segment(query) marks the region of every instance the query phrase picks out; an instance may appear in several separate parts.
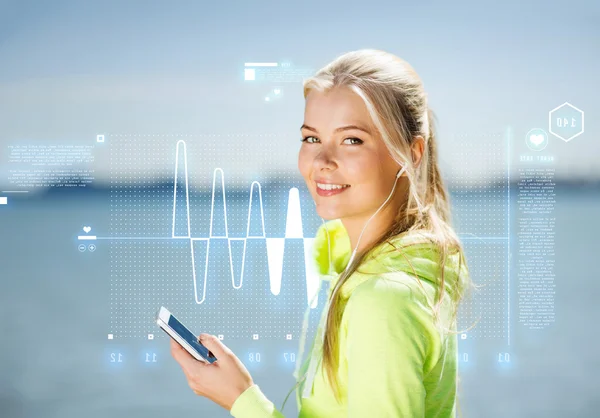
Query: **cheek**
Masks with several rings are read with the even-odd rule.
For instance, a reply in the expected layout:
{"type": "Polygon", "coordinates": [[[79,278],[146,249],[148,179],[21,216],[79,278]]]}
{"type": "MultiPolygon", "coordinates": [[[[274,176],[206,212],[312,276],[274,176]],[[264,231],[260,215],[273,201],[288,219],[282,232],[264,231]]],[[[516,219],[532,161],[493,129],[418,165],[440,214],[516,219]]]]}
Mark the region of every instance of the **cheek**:
{"type": "Polygon", "coordinates": [[[303,177],[307,180],[310,176],[311,172],[312,158],[309,152],[302,148],[299,153],[298,158],[298,169],[303,177]]]}
{"type": "Polygon", "coordinates": [[[364,155],[350,156],[344,161],[344,176],[348,184],[354,184],[358,186],[367,185],[371,188],[373,187],[373,183],[380,175],[380,164],[377,158],[365,153],[364,155]]]}
{"type": "Polygon", "coordinates": [[[347,161],[346,172],[348,183],[352,184],[354,188],[354,192],[361,196],[361,200],[356,202],[357,205],[363,207],[370,207],[377,203],[382,203],[379,201],[391,192],[393,173],[389,179],[387,174],[388,170],[383,166],[384,162],[379,159],[376,155],[364,155],[351,161],[347,161]]]}

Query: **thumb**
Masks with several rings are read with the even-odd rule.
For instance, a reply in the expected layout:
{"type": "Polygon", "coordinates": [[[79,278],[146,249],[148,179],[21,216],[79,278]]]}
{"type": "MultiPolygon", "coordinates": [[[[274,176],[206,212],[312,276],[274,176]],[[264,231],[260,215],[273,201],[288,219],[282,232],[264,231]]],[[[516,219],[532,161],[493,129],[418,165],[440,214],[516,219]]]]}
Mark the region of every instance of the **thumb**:
{"type": "Polygon", "coordinates": [[[231,351],[215,336],[210,334],[200,334],[199,339],[200,343],[205,346],[208,350],[212,352],[217,359],[219,359],[229,355],[231,351]]]}

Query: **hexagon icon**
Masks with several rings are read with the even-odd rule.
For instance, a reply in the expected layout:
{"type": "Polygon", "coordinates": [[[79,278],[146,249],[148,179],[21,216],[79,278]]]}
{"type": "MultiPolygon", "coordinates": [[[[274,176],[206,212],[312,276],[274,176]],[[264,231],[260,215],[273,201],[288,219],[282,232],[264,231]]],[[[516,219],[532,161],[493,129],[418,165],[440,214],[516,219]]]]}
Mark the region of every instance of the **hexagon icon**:
{"type": "Polygon", "coordinates": [[[550,133],[567,142],[580,135],[584,132],[584,112],[567,102],[566,102],[549,112],[549,129],[550,133]]]}

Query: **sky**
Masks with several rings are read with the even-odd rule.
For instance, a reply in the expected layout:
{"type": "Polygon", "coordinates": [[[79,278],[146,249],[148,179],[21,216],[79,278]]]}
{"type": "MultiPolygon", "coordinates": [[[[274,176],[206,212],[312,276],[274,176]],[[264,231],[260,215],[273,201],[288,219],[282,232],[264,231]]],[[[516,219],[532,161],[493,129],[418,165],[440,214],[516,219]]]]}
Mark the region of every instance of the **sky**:
{"type": "MultiPolygon", "coordinates": [[[[506,167],[500,159],[493,167],[476,154],[491,145],[480,139],[484,134],[503,132],[510,126],[515,137],[514,151],[532,154],[524,145],[525,134],[532,128],[548,129],[548,111],[567,101],[585,112],[585,132],[567,143],[551,135],[544,153],[555,156],[556,179],[600,180],[600,130],[596,122],[600,107],[595,99],[600,89],[600,5],[593,1],[548,2],[536,1],[471,2],[313,1],[259,2],[71,1],[0,1],[0,184],[6,180],[7,145],[36,141],[89,143],[97,133],[134,135],[269,134],[260,147],[277,150],[280,155],[269,163],[295,173],[304,105],[301,83],[286,83],[282,101],[266,104],[261,97],[268,85],[251,85],[243,80],[244,62],[292,62],[294,66],[316,70],[346,51],[364,48],[384,49],[408,61],[420,75],[437,118],[441,169],[451,177],[466,175],[483,181],[506,167]]],[[[262,166],[255,158],[242,158],[228,146],[216,151],[216,163],[222,167],[243,166],[248,173],[262,166]]],[[[108,166],[96,167],[96,179],[106,182],[110,175],[108,166]]],[[[157,173],[174,163],[166,159],[153,168],[157,173]]]]}

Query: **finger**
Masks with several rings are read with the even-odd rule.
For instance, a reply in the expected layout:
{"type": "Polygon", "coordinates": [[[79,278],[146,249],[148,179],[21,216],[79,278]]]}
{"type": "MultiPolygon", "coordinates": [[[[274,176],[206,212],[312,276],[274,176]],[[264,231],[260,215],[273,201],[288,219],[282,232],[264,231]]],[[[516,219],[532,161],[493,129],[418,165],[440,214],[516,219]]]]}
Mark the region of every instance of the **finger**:
{"type": "Polygon", "coordinates": [[[172,339],[170,339],[170,350],[173,357],[177,360],[179,360],[180,350],[181,347],[180,347],[178,343],[177,343],[172,339]]]}
{"type": "Polygon", "coordinates": [[[190,360],[196,360],[178,343],[175,340],[171,339],[171,351],[172,355],[175,359],[177,361],[183,366],[189,364],[190,360]]]}
{"type": "Polygon", "coordinates": [[[173,339],[171,337],[170,342],[171,350],[175,352],[179,352],[183,350],[183,347],[173,339]]]}
{"type": "Polygon", "coordinates": [[[227,357],[232,353],[230,349],[221,342],[216,336],[209,334],[200,334],[199,339],[200,343],[205,346],[208,350],[212,352],[217,359],[227,357]]]}

